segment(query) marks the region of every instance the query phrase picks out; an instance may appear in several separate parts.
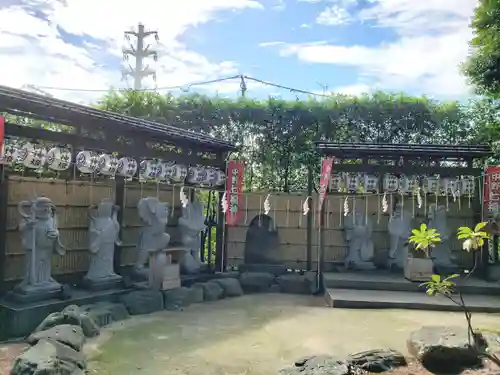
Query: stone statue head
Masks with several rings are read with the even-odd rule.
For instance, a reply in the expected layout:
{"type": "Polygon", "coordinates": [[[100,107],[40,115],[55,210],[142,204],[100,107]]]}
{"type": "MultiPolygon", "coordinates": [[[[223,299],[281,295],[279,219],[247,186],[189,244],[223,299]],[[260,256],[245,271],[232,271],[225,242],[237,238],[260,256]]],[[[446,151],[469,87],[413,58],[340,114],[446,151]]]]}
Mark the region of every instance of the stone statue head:
{"type": "Polygon", "coordinates": [[[159,201],[159,199],[155,197],[145,197],[140,200],[137,207],[139,215],[142,221],[148,225],[152,225],[158,223],[166,225],[168,222],[169,209],[167,204],[159,201]]]}
{"type": "Polygon", "coordinates": [[[118,211],[119,207],[115,205],[113,200],[109,198],[105,198],[101,200],[101,201],[97,206],[95,205],[89,207],[89,213],[92,218],[98,218],[96,217],[102,218],[111,217],[118,211]]]}
{"type": "Polygon", "coordinates": [[[56,208],[51,199],[46,197],[40,196],[31,201],[24,201],[20,202],[18,206],[18,210],[21,216],[26,219],[33,218],[41,220],[45,220],[49,218],[55,214],[56,208]]]}
{"type": "Polygon", "coordinates": [[[205,229],[205,222],[204,205],[197,201],[192,201],[187,206],[182,208],[182,216],[179,220],[179,225],[200,231],[205,229]]]}

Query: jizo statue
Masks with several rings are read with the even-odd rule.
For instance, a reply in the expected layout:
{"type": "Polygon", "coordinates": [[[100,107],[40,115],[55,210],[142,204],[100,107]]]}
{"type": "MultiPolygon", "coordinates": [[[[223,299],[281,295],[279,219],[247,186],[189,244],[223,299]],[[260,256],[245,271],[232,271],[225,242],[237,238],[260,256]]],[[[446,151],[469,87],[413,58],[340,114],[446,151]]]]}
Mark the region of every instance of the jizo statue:
{"type": "Polygon", "coordinates": [[[18,210],[21,217],[20,219],[19,228],[21,234],[22,244],[26,252],[25,259],[25,273],[24,280],[14,288],[14,292],[19,292],[25,294],[51,292],[61,289],[61,285],[54,280],[51,276],[52,260],[52,255],[56,253],[63,256],[67,250],[61,245],[55,212],[56,212],[56,207],[48,197],[38,197],[31,201],[23,201],[19,203],[18,210]]]}
{"type": "Polygon", "coordinates": [[[197,273],[201,267],[201,263],[199,259],[199,255],[201,244],[201,233],[206,227],[205,223],[204,206],[201,202],[193,201],[188,204],[187,206],[182,208],[182,215],[179,219],[179,228],[181,232],[182,245],[187,249],[180,262],[181,269],[182,273],[191,274],[197,273]]]}
{"type": "Polygon", "coordinates": [[[121,244],[119,239],[120,225],[117,219],[118,208],[111,199],[104,199],[96,206],[89,207],[89,242],[90,262],[89,269],[85,277],[85,281],[94,282],[107,281],[105,280],[120,278],[114,271],[113,263],[115,246],[121,244]]]}
{"type": "Polygon", "coordinates": [[[355,213],[351,213],[345,218],[344,227],[345,238],[347,246],[347,255],[344,262],[346,268],[359,269],[365,270],[374,268],[374,265],[372,261],[374,254],[374,245],[372,239],[373,225],[369,217],[359,211],[355,213]]]}
{"type": "Polygon", "coordinates": [[[148,254],[152,252],[157,252],[168,247],[170,240],[170,235],[165,232],[169,214],[169,208],[167,204],[159,201],[157,197],[145,197],[140,200],[137,207],[138,209],[139,216],[145,225],[140,233],[137,246],[138,254],[138,259],[134,269],[138,272],[143,271],[148,258],[148,254]]]}
{"type": "Polygon", "coordinates": [[[390,245],[387,264],[390,269],[395,265],[398,269],[403,269],[408,255],[408,250],[407,243],[412,227],[412,214],[408,212],[404,211],[404,207],[401,203],[397,203],[394,211],[388,222],[387,228],[389,233],[390,245]]]}

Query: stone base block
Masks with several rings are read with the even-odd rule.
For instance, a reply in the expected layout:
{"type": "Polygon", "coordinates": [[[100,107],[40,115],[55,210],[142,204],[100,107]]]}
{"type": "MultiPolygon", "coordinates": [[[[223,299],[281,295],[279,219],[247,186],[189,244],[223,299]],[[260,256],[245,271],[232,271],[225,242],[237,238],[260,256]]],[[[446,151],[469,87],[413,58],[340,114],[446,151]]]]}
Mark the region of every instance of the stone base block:
{"type": "Polygon", "coordinates": [[[115,275],[104,278],[92,279],[84,277],[82,281],[82,287],[88,290],[95,291],[105,290],[112,289],[118,289],[123,287],[123,278],[118,275],[115,275]]]}

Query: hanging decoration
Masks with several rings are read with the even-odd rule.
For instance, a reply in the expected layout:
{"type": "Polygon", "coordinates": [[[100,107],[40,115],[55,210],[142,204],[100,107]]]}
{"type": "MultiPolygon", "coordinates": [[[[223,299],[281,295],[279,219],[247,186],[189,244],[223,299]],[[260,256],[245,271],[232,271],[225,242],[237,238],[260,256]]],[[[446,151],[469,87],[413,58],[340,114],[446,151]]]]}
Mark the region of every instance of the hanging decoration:
{"type": "Polygon", "coordinates": [[[369,174],[365,174],[364,177],[364,187],[363,192],[366,193],[374,193],[378,192],[379,181],[377,176],[369,174]]]}
{"type": "Polygon", "coordinates": [[[399,187],[399,183],[398,179],[395,175],[391,174],[386,174],[383,180],[383,184],[384,192],[387,192],[392,193],[397,191],[399,187]]]}
{"type": "Polygon", "coordinates": [[[388,211],[389,206],[388,203],[387,199],[387,195],[385,192],[382,199],[382,211],[385,213],[389,212],[388,211]]]}
{"type": "Polygon", "coordinates": [[[225,191],[224,193],[221,200],[221,205],[222,211],[225,215],[228,211],[229,205],[227,198],[227,195],[225,191]]]}
{"type": "Polygon", "coordinates": [[[422,201],[421,188],[419,187],[417,187],[417,193],[416,191],[417,199],[417,205],[420,210],[422,207],[422,201]]]}
{"type": "Polygon", "coordinates": [[[179,195],[181,204],[183,208],[187,207],[189,203],[189,200],[187,196],[184,192],[184,187],[181,187],[179,195]]]}
{"type": "Polygon", "coordinates": [[[343,178],[342,174],[338,173],[331,175],[330,190],[333,192],[342,192],[343,188],[343,178]]]}
{"type": "Polygon", "coordinates": [[[138,164],[136,160],[132,158],[128,157],[123,157],[118,160],[116,175],[127,178],[128,179],[133,178],[137,172],[138,168],[138,164]]]}
{"type": "Polygon", "coordinates": [[[102,154],[99,156],[98,163],[97,172],[100,174],[108,176],[114,176],[116,173],[118,165],[118,161],[117,157],[111,154],[102,154]]]}
{"type": "Polygon", "coordinates": [[[79,152],[76,156],[76,168],[82,173],[87,174],[91,174],[97,171],[98,163],[98,154],[92,151],[83,150],[79,152]]]}
{"type": "Polygon", "coordinates": [[[161,172],[160,168],[161,168],[159,161],[150,159],[146,159],[148,160],[142,160],[139,165],[139,178],[145,181],[151,180],[155,180],[159,178],[161,172]]]}
{"type": "Polygon", "coordinates": [[[40,169],[44,167],[46,160],[46,156],[47,152],[45,148],[37,144],[32,144],[28,149],[24,149],[28,152],[24,153],[25,157],[23,161],[23,165],[27,168],[32,169],[40,169]]]}
{"type": "Polygon", "coordinates": [[[172,167],[172,173],[171,178],[172,182],[176,183],[180,183],[184,181],[187,176],[188,170],[186,166],[181,164],[174,164],[172,167]]]}
{"type": "Polygon", "coordinates": [[[69,169],[71,162],[71,152],[69,149],[62,147],[52,147],[47,153],[46,162],[49,169],[56,171],[63,171],[69,169]]]}
{"type": "Polygon", "coordinates": [[[270,196],[272,195],[268,194],[265,199],[264,202],[263,209],[264,207],[264,214],[267,215],[268,215],[271,209],[270,198],[270,196]]]}
{"type": "Polygon", "coordinates": [[[344,204],[343,203],[343,208],[344,216],[348,216],[349,212],[349,206],[348,197],[345,197],[344,204]]]}
{"type": "Polygon", "coordinates": [[[309,212],[310,208],[309,207],[309,199],[311,199],[311,197],[309,196],[307,197],[306,197],[304,201],[302,206],[303,216],[306,216],[309,212]]]}

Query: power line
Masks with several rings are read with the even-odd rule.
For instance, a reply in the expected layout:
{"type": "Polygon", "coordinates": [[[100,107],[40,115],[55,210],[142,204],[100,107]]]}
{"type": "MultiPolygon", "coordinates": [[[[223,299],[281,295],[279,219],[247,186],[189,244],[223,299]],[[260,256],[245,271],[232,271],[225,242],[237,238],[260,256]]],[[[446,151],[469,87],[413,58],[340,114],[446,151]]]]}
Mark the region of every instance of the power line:
{"type": "MultiPolygon", "coordinates": [[[[247,92],[247,86],[242,84],[247,80],[255,82],[263,85],[285,90],[289,91],[293,93],[309,95],[319,97],[332,97],[328,94],[323,94],[301,89],[294,88],[289,86],[282,85],[252,77],[244,75],[236,75],[234,76],[210,80],[194,82],[182,85],[159,87],[155,89],[142,88],[134,91],[150,91],[179,90],[187,91],[192,87],[200,86],[238,79],[240,80],[240,86],[242,93],[247,92]]],[[[121,91],[127,91],[127,89],[90,89],[70,88],[36,85],[40,89],[47,90],[62,91],[85,92],[98,92],[121,91]]]]}

